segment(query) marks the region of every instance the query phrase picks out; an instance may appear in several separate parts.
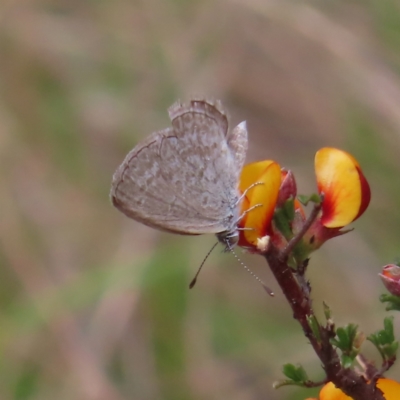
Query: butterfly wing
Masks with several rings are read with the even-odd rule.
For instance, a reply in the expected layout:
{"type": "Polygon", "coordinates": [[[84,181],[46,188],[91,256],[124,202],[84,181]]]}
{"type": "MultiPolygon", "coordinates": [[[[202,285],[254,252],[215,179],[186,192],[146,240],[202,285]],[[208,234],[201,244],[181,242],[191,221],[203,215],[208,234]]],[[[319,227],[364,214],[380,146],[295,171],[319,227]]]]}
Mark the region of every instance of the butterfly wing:
{"type": "Polygon", "coordinates": [[[111,191],[111,198],[114,205],[126,215],[149,226],[163,230],[184,234],[216,233],[231,229],[232,221],[237,221],[238,207],[238,182],[241,166],[238,171],[238,165],[244,157],[247,148],[247,133],[244,141],[242,131],[227,136],[227,119],[219,103],[213,103],[202,100],[193,100],[188,105],[174,104],[169,111],[173,127],[152,134],[131,151],[114,174],[111,191]],[[237,146],[236,142],[245,143],[246,146],[237,146]]]}

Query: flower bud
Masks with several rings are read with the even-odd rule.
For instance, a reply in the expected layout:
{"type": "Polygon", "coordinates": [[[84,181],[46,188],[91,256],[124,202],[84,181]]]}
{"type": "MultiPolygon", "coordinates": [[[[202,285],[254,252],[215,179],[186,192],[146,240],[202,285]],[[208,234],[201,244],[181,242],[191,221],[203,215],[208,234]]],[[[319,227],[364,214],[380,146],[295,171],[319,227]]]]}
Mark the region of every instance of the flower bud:
{"type": "Polygon", "coordinates": [[[280,187],[279,192],[278,198],[276,206],[281,208],[287,200],[296,198],[297,192],[297,187],[295,179],[293,173],[282,168],[281,173],[282,179],[280,187]]]}
{"type": "Polygon", "coordinates": [[[385,266],[384,266],[381,273],[379,275],[381,278],[383,283],[387,289],[391,294],[396,296],[400,296],[400,268],[398,265],[394,264],[389,264],[385,266]]]}

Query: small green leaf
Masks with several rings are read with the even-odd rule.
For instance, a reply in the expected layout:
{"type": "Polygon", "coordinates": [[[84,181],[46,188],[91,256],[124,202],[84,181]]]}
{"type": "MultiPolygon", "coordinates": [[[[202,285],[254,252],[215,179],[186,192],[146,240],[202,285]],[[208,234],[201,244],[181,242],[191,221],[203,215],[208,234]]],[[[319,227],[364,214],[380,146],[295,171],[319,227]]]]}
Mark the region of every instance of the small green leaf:
{"type": "Polygon", "coordinates": [[[393,324],[393,317],[388,317],[384,319],[384,329],[377,332],[368,336],[367,339],[376,347],[384,361],[395,357],[398,349],[398,343],[395,339],[393,324]]]}
{"type": "Polygon", "coordinates": [[[388,311],[395,310],[400,311],[400,296],[396,296],[388,294],[382,294],[380,297],[380,301],[383,303],[387,303],[386,307],[386,311],[388,311]]]}
{"type": "Polygon", "coordinates": [[[394,334],[393,317],[386,317],[384,320],[384,330],[387,336],[388,343],[390,343],[394,341],[395,339],[394,334]]]}
{"type": "Polygon", "coordinates": [[[396,356],[399,344],[398,342],[397,342],[392,343],[392,344],[385,348],[385,354],[386,354],[388,358],[392,358],[392,357],[396,356]]]}
{"type": "Polygon", "coordinates": [[[302,366],[300,365],[296,366],[288,363],[283,366],[283,374],[294,382],[298,383],[302,383],[308,380],[308,377],[306,372],[302,366]]]}
{"type": "Polygon", "coordinates": [[[308,324],[312,331],[315,338],[320,342],[321,340],[320,326],[318,321],[314,314],[309,316],[307,316],[307,320],[308,324]]]}
{"type": "Polygon", "coordinates": [[[349,324],[348,326],[342,327],[337,328],[336,333],[337,338],[331,339],[331,343],[337,347],[344,352],[348,353],[352,351],[355,338],[356,339],[358,326],[354,324],[349,324]]]}
{"type": "Polygon", "coordinates": [[[341,358],[343,368],[350,368],[352,366],[354,359],[355,358],[344,354],[343,354],[341,358]]]}
{"type": "Polygon", "coordinates": [[[293,234],[290,226],[290,222],[283,208],[277,208],[275,211],[273,218],[275,225],[277,230],[281,232],[284,237],[288,240],[292,239],[293,234]]]}
{"type": "Polygon", "coordinates": [[[338,341],[339,345],[337,346],[343,351],[348,349],[349,345],[349,338],[345,329],[341,327],[340,327],[338,328],[337,329],[336,334],[339,340],[338,341]]]}
{"type": "Polygon", "coordinates": [[[331,339],[330,342],[335,346],[340,349],[342,353],[341,358],[341,363],[344,368],[349,368],[353,365],[354,360],[359,353],[360,339],[360,333],[358,333],[358,326],[354,324],[349,324],[346,326],[337,328],[336,333],[336,337],[331,339]]]}
{"type": "Polygon", "coordinates": [[[293,221],[295,214],[294,202],[294,198],[293,198],[286,200],[286,201],[283,206],[283,209],[287,218],[289,221],[293,221]]]}
{"type": "Polygon", "coordinates": [[[323,303],[323,308],[325,317],[328,322],[329,319],[330,321],[332,317],[332,313],[330,308],[324,301],[323,303]]]}
{"type": "Polygon", "coordinates": [[[321,196],[318,194],[313,194],[309,196],[305,195],[298,195],[297,197],[300,202],[304,205],[306,206],[310,202],[317,204],[320,204],[321,202],[321,196]]]}

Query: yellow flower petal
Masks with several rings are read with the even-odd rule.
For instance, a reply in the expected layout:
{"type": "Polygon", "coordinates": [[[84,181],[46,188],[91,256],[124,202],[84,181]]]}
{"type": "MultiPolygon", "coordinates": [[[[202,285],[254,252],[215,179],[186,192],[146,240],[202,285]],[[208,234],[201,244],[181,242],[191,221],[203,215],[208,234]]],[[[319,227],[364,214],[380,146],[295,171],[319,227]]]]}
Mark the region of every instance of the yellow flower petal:
{"type": "Polygon", "coordinates": [[[251,163],[244,166],[242,170],[240,178],[239,189],[242,193],[253,184],[258,181],[258,178],[263,175],[267,168],[272,164],[277,164],[271,160],[265,160],[251,163]]]}
{"type": "Polygon", "coordinates": [[[377,383],[377,387],[382,390],[383,393],[386,400],[398,400],[400,397],[400,383],[390,379],[382,378],[383,379],[379,379],[377,383]]]}
{"type": "Polygon", "coordinates": [[[322,400],[352,400],[352,398],[343,393],[340,389],[336,388],[334,384],[331,382],[329,382],[322,388],[319,395],[319,399],[322,400]]]}
{"type": "Polygon", "coordinates": [[[368,183],[363,175],[357,160],[352,156],[346,152],[333,148],[323,148],[316,153],[315,160],[315,168],[319,193],[324,193],[324,200],[322,206],[322,214],[321,221],[324,226],[330,228],[336,228],[346,226],[357,218],[364,212],[368,205],[370,200],[370,189],[368,183]]]}
{"type": "Polygon", "coordinates": [[[265,236],[273,215],[278,196],[281,179],[281,175],[280,166],[274,161],[267,160],[246,165],[242,171],[239,188],[243,194],[249,188],[242,205],[242,214],[252,207],[257,206],[246,214],[240,222],[240,226],[246,228],[252,229],[242,231],[241,240],[239,240],[239,245],[244,245],[257,246],[257,239],[265,236]],[[251,188],[254,183],[261,183],[251,188]]]}
{"type": "MultiPolygon", "coordinates": [[[[400,397],[400,383],[390,379],[384,378],[380,378],[377,382],[377,387],[382,390],[385,400],[398,400],[400,397]]],[[[328,382],[321,390],[319,396],[319,400],[352,400],[352,398],[346,395],[331,382],[328,382]]]]}

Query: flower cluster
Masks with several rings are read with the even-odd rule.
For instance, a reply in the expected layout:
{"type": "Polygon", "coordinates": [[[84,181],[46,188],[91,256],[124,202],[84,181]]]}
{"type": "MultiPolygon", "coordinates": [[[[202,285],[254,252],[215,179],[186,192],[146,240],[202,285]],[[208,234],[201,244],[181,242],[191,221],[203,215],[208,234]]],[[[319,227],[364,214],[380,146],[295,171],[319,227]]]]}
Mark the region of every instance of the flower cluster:
{"type": "MultiPolygon", "coordinates": [[[[240,231],[239,245],[252,251],[262,253],[266,251],[265,243],[271,243],[280,249],[284,248],[291,239],[303,229],[306,222],[306,217],[302,206],[296,198],[297,192],[295,179],[291,171],[282,170],[276,162],[268,160],[245,165],[242,172],[239,188],[244,195],[242,206],[242,218],[239,225],[240,231]]],[[[315,155],[315,169],[319,196],[314,196],[314,201],[320,204],[320,210],[317,216],[307,228],[300,243],[294,249],[293,254],[297,261],[305,260],[310,253],[320,247],[326,240],[347,233],[341,229],[361,216],[368,206],[371,197],[370,188],[355,158],[343,151],[333,148],[322,148],[315,155]]]]}
{"type": "MultiPolygon", "coordinates": [[[[361,216],[369,205],[371,194],[369,185],[362,172],[357,160],[347,152],[333,148],[322,148],[315,155],[315,169],[318,194],[306,198],[297,196],[297,186],[293,173],[282,169],[276,162],[270,160],[252,163],[243,167],[239,188],[243,195],[241,219],[239,225],[239,245],[252,252],[268,255],[271,249],[278,250],[279,257],[283,258],[301,274],[300,266],[306,265],[310,253],[319,248],[325,241],[350,231],[343,228],[361,216]],[[313,210],[308,218],[301,204],[314,203],[313,210]]],[[[386,321],[385,330],[368,338],[380,351],[384,360],[382,372],[386,371],[394,361],[398,343],[394,341],[391,321],[386,321]]],[[[380,276],[392,296],[384,299],[392,301],[399,299],[399,303],[389,305],[393,309],[400,309],[400,266],[391,264],[384,267],[380,276]]],[[[381,390],[386,400],[394,400],[400,398],[400,383],[386,378],[380,374],[375,386],[381,390]]],[[[350,400],[352,399],[330,381],[320,391],[319,400],[350,400]]],[[[348,343],[344,348],[337,345],[344,353],[350,343],[352,351],[355,339],[344,341],[343,333],[337,343],[348,343]]],[[[320,327],[316,322],[314,326],[317,338],[322,332],[327,333],[330,326],[320,327]]],[[[308,380],[302,375],[300,381],[308,380]]],[[[295,379],[290,375],[286,374],[291,380],[295,379]]]]}

